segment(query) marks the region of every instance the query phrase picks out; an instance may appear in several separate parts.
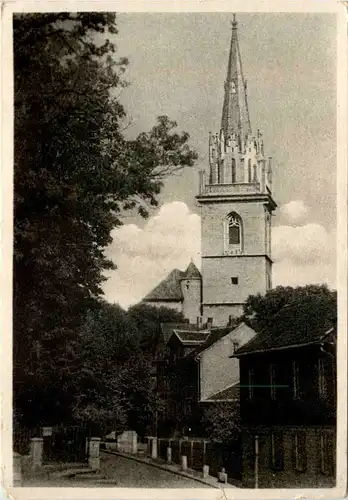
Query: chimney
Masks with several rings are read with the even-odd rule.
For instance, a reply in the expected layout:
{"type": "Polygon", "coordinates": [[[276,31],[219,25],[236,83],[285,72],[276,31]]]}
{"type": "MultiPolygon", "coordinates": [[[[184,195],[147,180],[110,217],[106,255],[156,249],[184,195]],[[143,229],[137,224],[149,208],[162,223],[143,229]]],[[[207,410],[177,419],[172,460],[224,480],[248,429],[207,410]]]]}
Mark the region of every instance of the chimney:
{"type": "Polygon", "coordinates": [[[198,329],[202,327],[202,322],[203,320],[201,316],[197,316],[197,327],[198,329]]]}
{"type": "Polygon", "coordinates": [[[213,325],[213,318],[208,318],[207,323],[207,329],[211,329],[213,325]]]}

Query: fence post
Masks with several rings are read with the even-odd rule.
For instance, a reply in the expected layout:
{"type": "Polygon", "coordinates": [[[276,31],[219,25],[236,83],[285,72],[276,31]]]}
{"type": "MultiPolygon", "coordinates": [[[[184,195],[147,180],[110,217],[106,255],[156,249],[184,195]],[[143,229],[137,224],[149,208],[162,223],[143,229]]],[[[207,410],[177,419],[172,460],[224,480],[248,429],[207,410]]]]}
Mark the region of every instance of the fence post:
{"type": "Polygon", "coordinates": [[[22,456],[14,451],[13,456],[13,485],[14,487],[18,486],[22,486],[22,456]]]}
{"type": "Polygon", "coordinates": [[[167,447],[167,462],[170,463],[172,462],[172,449],[169,445],[169,447],[167,447]]]}
{"type": "Polygon", "coordinates": [[[90,440],[89,445],[89,449],[88,464],[90,468],[99,470],[100,468],[100,443],[101,439],[98,437],[91,437],[90,440]]]}
{"type": "Polygon", "coordinates": [[[255,484],[255,488],[258,488],[259,486],[259,439],[258,435],[255,435],[254,445],[255,447],[255,461],[254,468],[255,484]]]}
{"type": "Polygon", "coordinates": [[[153,459],[157,459],[158,454],[157,451],[157,439],[155,436],[152,440],[152,445],[151,456],[153,459]]]}
{"type": "Polygon", "coordinates": [[[33,469],[37,468],[42,467],[43,459],[43,438],[32,438],[31,441],[30,453],[31,459],[31,464],[33,469]]]}
{"type": "Polygon", "coordinates": [[[209,465],[203,465],[203,478],[207,478],[209,475],[209,465]]]}
{"type": "Polygon", "coordinates": [[[187,456],[183,455],[181,457],[181,467],[182,471],[187,471],[187,456]]]}

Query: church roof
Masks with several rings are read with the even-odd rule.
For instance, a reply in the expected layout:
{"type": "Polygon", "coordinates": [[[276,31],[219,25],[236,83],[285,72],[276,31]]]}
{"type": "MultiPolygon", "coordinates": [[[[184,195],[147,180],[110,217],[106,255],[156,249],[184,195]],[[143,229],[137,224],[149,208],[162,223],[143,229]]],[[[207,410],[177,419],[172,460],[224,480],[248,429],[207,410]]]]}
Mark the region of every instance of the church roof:
{"type": "Polygon", "coordinates": [[[251,133],[251,128],[248,108],[246,82],[243,75],[242,64],[238,40],[237,25],[234,14],[232,25],[232,32],[230,49],[225,87],[221,127],[224,133],[225,138],[229,137],[234,132],[241,138],[251,133]]]}
{"type": "Polygon", "coordinates": [[[175,269],[150,292],[146,295],[143,301],[148,302],[159,302],[163,301],[174,302],[181,302],[183,298],[181,287],[181,280],[186,279],[201,279],[201,273],[192,261],[191,261],[185,272],[178,269],[175,269]]]}
{"type": "Polygon", "coordinates": [[[183,272],[177,269],[175,269],[162,281],[149,293],[144,297],[143,301],[147,302],[156,301],[176,301],[181,302],[183,299],[180,283],[180,281],[184,274],[183,272]]]}

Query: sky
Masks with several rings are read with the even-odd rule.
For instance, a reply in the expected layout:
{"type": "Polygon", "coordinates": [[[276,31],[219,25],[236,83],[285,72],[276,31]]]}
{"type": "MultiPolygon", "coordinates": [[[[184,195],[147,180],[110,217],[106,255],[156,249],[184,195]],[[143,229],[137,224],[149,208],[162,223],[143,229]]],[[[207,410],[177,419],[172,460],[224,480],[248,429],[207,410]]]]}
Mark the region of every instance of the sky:
{"type": "MultiPolygon", "coordinates": [[[[333,14],[276,13],[238,14],[238,33],[244,76],[248,83],[248,103],[253,134],[259,129],[263,132],[266,156],[273,156],[273,196],[278,205],[273,222],[272,240],[273,266],[273,285],[302,285],[310,283],[326,283],[333,289],[336,285],[336,22],[333,14]]],[[[110,273],[104,287],[105,298],[126,308],[139,301],[174,268],[185,269],[192,258],[200,267],[200,212],[195,200],[198,190],[198,171],[209,169],[207,153],[209,132],[219,132],[221,118],[224,81],[226,74],[231,31],[232,13],[180,13],[170,14],[148,13],[118,14],[117,56],[128,56],[130,63],[125,76],[131,84],[119,94],[131,123],[126,132],[131,137],[151,128],[159,115],[167,115],[178,123],[178,129],[190,133],[190,145],[198,151],[199,158],[193,168],[187,168],[166,180],[157,209],[152,211],[147,222],[132,216],[125,217],[123,226],[113,231],[113,242],[106,251],[118,267],[110,273]]]]}

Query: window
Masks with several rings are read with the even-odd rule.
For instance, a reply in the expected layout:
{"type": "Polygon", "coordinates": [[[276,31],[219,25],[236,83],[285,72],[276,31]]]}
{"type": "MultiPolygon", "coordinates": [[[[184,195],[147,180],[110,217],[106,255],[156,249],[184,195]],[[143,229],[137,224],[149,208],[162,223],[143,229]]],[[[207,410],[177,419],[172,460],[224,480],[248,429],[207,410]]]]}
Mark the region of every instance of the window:
{"type": "Polygon", "coordinates": [[[239,348],[239,342],[233,341],[232,343],[233,349],[233,353],[235,353],[239,348]]]}
{"type": "Polygon", "coordinates": [[[319,435],[320,440],[319,444],[320,454],[320,470],[322,474],[327,475],[334,475],[334,445],[333,434],[328,432],[323,431],[319,435]]]}
{"type": "Polygon", "coordinates": [[[249,183],[252,182],[252,178],[251,163],[251,159],[249,159],[248,162],[248,181],[249,183]]]}
{"type": "Polygon", "coordinates": [[[258,181],[257,174],[257,166],[255,165],[253,165],[253,182],[257,182],[258,181]]]}
{"type": "Polygon", "coordinates": [[[294,433],[293,442],[293,448],[294,468],[298,471],[302,472],[305,471],[307,465],[306,442],[306,436],[305,431],[298,431],[294,433]]]}
{"type": "Polygon", "coordinates": [[[232,158],[232,183],[235,183],[236,181],[236,162],[235,158],[232,158]]]}
{"type": "Polygon", "coordinates": [[[231,277],[231,283],[234,285],[238,285],[238,277],[231,277]]]}
{"type": "Polygon", "coordinates": [[[276,399],[276,379],[275,364],[271,364],[270,367],[270,385],[271,399],[276,399]]]}
{"type": "Polygon", "coordinates": [[[223,222],[224,234],[224,251],[226,255],[234,254],[242,252],[243,242],[243,226],[241,217],[236,213],[232,212],[225,218],[223,222]]]}
{"type": "Polygon", "coordinates": [[[292,365],[293,373],[293,399],[299,399],[300,397],[299,377],[299,365],[298,361],[293,361],[292,365]]]}
{"type": "Polygon", "coordinates": [[[248,376],[248,396],[249,400],[252,400],[254,395],[254,373],[253,369],[249,369],[248,376]]]}
{"type": "Polygon", "coordinates": [[[240,239],[241,241],[240,234],[240,219],[232,215],[229,219],[229,244],[231,245],[240,244],[240,239]]]}
{"type": "Polygon", "coordinates": [[[326,379],[324,359],[323,358],[319,358],[318,363],[318,386],[319,396],[323,398],[325,398],[327,394],[327,383],[326,379]]]}
{"type": "Polygon", "coordinates": [[[277,470],[282,470],[284,466],[284,453],[283,436],[282,432],[272,432],[270,439],[270,468],[277,470]]]}

